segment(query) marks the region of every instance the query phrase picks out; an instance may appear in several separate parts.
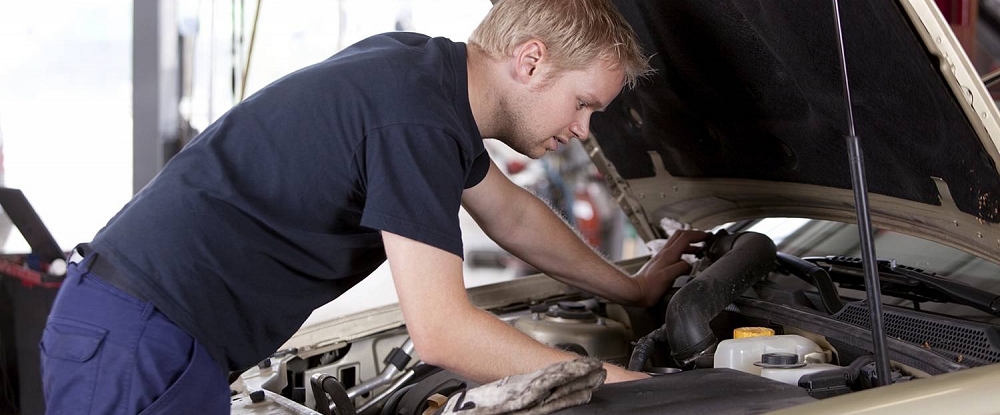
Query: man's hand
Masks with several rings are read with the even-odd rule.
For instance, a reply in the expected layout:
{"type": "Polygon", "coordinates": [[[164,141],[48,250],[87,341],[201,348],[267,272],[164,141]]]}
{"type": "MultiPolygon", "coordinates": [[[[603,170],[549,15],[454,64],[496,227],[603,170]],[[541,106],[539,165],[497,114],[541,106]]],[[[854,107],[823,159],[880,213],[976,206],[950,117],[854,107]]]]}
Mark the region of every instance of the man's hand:
{"type": "Polygon", "coordinates": [[[614,383],[646,379],[651,376],[645,373],[626,370],[625,368],[609,364],[605,364],[604,366],[607,371],[607,376],[606,383],[614,383]]]}
{"type": "MultiPolygon", "coordinates": [[[[690,266],[679,258],[683,254],[697,251],[689,244],[705,240],[709,234],[698,231],[678,231],[659,252],[632,278],[602,257],[584,242],[545,204],[532,194],[514,184],[491,162],[490,170],[481,183],[463,193],[463,205],[486,233],[504,249],[555,279],[620,304],[630,306],[650,306],[656,303],[677,277],[690,271],[690,266]]],[[[615,378],[609,372],[609,379],[615,378]]]]}
{"type": "Polygon", "coordinates": [[[702,231],[684,230],[677,230],[668,240],[665,246],[656,253],[633,277],[641,291],[641,306],[648,307],[656,304],[666,291],[670,289],[675,281],[679,276],[686,275],[691,271],[691,265],[681,259],[681,255],[694,253],[700,248],[690,245],[705,240],[710,234],[702,231]]]}

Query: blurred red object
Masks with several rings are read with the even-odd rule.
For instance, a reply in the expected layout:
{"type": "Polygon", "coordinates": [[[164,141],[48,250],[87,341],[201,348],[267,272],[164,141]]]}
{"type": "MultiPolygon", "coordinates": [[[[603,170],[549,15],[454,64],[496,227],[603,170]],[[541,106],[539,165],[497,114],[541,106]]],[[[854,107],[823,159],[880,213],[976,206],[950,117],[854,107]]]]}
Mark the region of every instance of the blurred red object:
{"type": "Polygon", "coordinates": [[[507,169],[508,173],[512,175],[520,172],[524,170],[526,166],[525,162],[518,160],[511,160],[507,162],[507,169]]]}

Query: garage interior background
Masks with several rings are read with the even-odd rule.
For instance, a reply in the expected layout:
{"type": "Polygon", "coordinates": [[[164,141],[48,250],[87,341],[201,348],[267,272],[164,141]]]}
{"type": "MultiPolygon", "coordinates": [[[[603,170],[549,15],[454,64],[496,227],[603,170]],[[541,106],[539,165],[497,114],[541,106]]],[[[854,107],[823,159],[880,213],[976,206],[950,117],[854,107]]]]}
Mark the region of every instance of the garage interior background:
{"type": "MultiPolygon", "coordinates": [[[[288,72],[316,62],[371,34],[396,30],[414,31],[463,41],[490,8],[489,0],[289,0],[265,2],[258,0],[39,0],[0,3],[0,184],[23,191],[64,251],[88,239],[189,140],[241,99],[288,72]]],[[[645,254],[645,249],[615,205],[578,143],[532,163],[504,147],[489,147],[491,154],[517,183],[550,200],[589,241],[614,260],[645,254]]],[[[0,275],[0,415],[42,413],[37,343],[56,289],[25,285],[21,280],[0,275]]],[[[935,0],[983,77],[1000,68],[1000,0],[935,0]]],[[[480,232],[468,215],[461,216],[467,253],[466,284],[476,286],[524,275],[531,271],[508,256],[480,232]]],[[[396,301],[386,266],[342,298],[316,312],[305,325],[339,315],[396,301]]],[[[31,248],[6,217],[0,215],[0,253],[10,257],[28,253],[31,248]]],[[[1000,89],[991,88],[995,100],[1000,89]]]]}

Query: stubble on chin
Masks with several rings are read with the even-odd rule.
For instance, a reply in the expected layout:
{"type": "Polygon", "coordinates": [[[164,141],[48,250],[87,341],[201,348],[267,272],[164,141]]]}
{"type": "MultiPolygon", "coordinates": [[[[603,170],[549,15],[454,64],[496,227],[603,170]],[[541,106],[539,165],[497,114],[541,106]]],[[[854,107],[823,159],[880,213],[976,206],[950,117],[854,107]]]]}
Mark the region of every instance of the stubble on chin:
{"type": "Polygon", "coordinates": [[[495,138],[504,143],[517,152],[533,159],[537,159],[544,155],[545,149],[539,145],[538,140],[533,139],[531,133],[527,127],[528,118],[526,115],[527,109],[522,105],[508,101],[507,99],[500,99],[498,105],[498,118],[503,124],[497,130],[501,132],[495,138]]]}

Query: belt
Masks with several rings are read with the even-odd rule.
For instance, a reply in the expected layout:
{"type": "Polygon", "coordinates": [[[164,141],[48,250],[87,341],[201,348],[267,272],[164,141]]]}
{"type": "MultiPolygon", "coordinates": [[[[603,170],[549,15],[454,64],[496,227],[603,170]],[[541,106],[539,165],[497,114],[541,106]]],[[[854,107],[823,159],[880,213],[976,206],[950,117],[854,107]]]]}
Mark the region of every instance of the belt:
{"type": "Polygon", "coordinates": [[[69,262],[79,264],[86,261],[86,267],[87,271],[95,275],[105,282],[110,284],[130,295],[144,301],[149,301],[146,297],[132,288],[128,281],[130,277],[123,271],[107,258],[103,257],[91,249],[89,244],[84,243],[76,246],[72,251],[69,262]]]}

